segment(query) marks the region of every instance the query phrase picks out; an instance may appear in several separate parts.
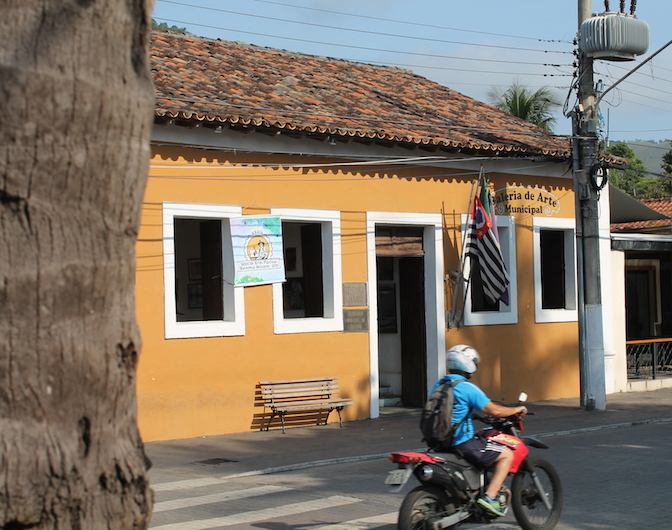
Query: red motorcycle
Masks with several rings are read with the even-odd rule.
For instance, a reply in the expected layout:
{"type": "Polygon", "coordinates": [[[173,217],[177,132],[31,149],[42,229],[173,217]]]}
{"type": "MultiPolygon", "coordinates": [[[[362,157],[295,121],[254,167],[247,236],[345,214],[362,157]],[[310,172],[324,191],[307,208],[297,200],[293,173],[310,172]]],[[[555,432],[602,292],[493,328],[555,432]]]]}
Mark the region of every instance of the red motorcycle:
{"type": "MultiPolygon", "coordinates": [[[[430,451],[422,453],[410,452],[392,453],[389,458],[399,467],[389,473],[385,482],[393,487],[394,492],[399,492],[413,474],[421,484],[406,495],[400,509],[397,528],[401,530],[437,530],[452,527],[468,520],[473,522],[486,523],[500,518],[478,505],[477,499],[483,495],[493,473],[492,469],[479,469],[453,453],[441,453],[430,451]]],[[[560,518],[563,502],[563,490],[558,473],[548,461],[540,458],[529,456],[529,447],[548,449],[546,445],[532,437],[519,438],[519,432],[523,431],[522,417],[516,415],[504,418],[473,417],[489,425],[481,434],[513,449],[515,458],[510,471],[513,476],[510,490],[503,485],[497,498],[505,511],[512,506],[516,520],[523,530],[553,530],[560,518]]],[[[526,399],[525,394],[521,394],[521,402],[526,399]]]]}

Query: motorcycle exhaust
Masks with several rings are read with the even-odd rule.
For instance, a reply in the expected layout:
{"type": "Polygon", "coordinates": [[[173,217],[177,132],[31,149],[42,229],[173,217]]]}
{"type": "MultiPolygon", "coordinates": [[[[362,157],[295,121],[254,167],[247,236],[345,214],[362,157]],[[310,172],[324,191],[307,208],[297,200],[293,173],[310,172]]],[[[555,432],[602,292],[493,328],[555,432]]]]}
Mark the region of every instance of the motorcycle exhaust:
{"type": "Polygon", "coordinates": [[[464,499],[465,500],[469,498],[464,492],[471,489],[469,484],[463,474],[458,470],[448,468],[434,464],[425,463],[416,468],[415,474],[419,481],[424,484],[426,483],[439,485],[447,491],[451,497],[464,499]]]}

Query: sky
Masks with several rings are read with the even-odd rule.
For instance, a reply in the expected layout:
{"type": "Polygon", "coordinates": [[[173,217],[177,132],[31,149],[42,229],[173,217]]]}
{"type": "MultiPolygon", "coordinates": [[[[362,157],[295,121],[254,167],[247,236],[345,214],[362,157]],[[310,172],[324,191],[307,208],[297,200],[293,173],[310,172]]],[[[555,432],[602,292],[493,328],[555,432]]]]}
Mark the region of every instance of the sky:
{"type": "MultiPolygon", "coordinates": [[[[338,0],[156,0],[153,19],[180,27],[198,36],[235,41],[304,53],[404,68],[480,101],[491,103],[489,91],[504,90],[517,81],[535,90],[541,87],[550,87],[561,103],[571,111],[576,101],[576,92],[570,90],[575,69],[574,43],[578,26],[578,0],[338,0]]],[[[600,104],[601,136],[612,141],[661,141],[672,138],[672,44],[608,93],[600,104]]],[[[595,61],[595,81],[602,79],[605,90],[672,40],[672,2],[668,0],[638,0],[635,15],[650,26],[649,51],[633,62],[595,61]]],[[[571,135],[571,121],[560,106],[556,113],[555,134],[571,135]]],[[[593,12],[605,11],[604,0],[593,0],[593,12]]],[[[619,10],[620,0],[609,0],[611,11],[619,10]]],[[[629,13],[631,1],[626,0],[625,7],[629,13]]]]}

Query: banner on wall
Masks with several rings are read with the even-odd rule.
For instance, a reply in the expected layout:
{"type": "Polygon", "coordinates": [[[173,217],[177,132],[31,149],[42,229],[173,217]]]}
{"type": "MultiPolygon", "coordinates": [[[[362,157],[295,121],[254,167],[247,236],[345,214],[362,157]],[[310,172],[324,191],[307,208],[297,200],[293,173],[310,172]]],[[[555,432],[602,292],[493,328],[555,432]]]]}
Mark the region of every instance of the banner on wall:
{"type": "Polygon", "coordinates": [[[231,218],[230,222],[235,270],[235,277],[234,282],[236,286],[248,286],[281,282],[285,282],[285,272],[283,255],[282,226],[280,218],[271,216],[246,216],[238,218],[231,218]]]}

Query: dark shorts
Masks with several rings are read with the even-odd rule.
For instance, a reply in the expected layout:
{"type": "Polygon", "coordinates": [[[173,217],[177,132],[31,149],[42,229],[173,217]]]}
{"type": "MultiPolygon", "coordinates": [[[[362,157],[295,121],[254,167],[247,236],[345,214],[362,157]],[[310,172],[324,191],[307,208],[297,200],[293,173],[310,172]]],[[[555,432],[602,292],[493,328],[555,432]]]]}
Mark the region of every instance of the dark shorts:
{"type": "Polygon", "coordinates": [[[472,464],[482,468],[487,468],[493,465],[503,450],[504,446],[495,442],[488,441],[485,437],[477,436],[467,441],[453,447],[453,451],[472,464]]]}

